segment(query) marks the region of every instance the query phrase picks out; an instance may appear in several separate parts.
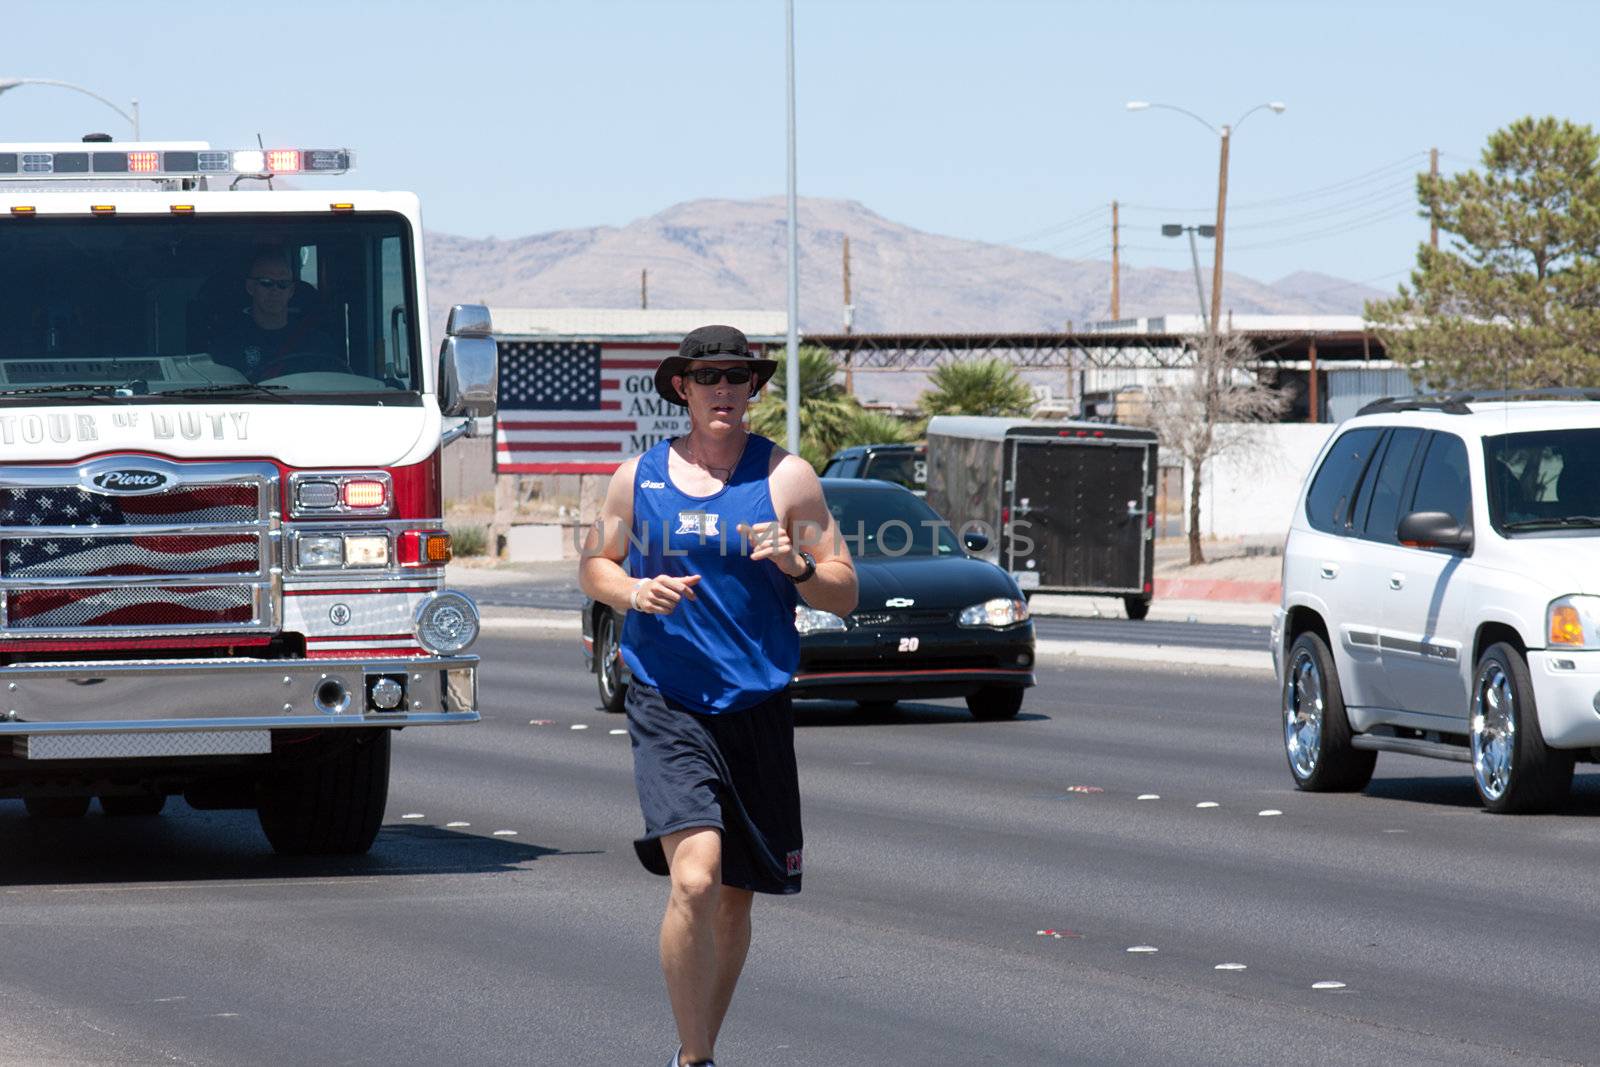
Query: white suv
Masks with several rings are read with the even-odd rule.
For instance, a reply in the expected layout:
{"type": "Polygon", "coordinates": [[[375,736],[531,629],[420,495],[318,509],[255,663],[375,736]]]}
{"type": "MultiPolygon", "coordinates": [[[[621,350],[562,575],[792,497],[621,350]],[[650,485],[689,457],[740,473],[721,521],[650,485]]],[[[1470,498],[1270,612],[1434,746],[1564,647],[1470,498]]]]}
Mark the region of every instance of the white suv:
{"type": "Polygon", "coordinates": [[[1560,805],[1568,793],[1575,759],[1600,760],[1600,404],[1573,391],[1546,391],[1568,397],[1557,401],[1452,397],[1378,401],[1339,427],[1319,457],[1301,495],[1284,550],[1282,607],[1274,616],[1271,645],[1283,695],[1282,736],[1297,787],[1311,791],[1360,790],[1370,780],[1378,751],[1394,751],[1470,762],[1482,803],[1495,813],[1545,810],[1560,805]]]}

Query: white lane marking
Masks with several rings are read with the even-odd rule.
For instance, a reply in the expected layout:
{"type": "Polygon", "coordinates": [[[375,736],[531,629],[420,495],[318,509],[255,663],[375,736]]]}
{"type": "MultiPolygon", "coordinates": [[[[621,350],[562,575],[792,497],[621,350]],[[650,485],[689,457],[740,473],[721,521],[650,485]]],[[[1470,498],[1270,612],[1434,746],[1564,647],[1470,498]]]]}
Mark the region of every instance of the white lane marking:
{"type": "Polygon", "coordinates": [[[1139,795],[1136,799],[1140,801],[1160,800],[1160,794],[1149,793],[1139,795]]]}
{"type": "Polygon", "coordinates": [[[1312,984],[1312,989],[1317,990],[1334,990],[1346,988],[1345,983],[1337,981],[1319,981],[1312,984]]]}
{"type": "Polygon", "coordinates": [[[536,719],[528,721],[530,726],[546,726],[554,724],[554,720],[544,719],[536,719]]]}
{"type": "Polygon", "coordinates": [[[402,820],[414,820],[421,819],[426,816],[422,813],[408,813],[401,816],[402,820]]]}
{"type": "Polygon", "coordinates": [[[1204,801],[1205,802],[1200,802],[1195,805],[1197,809],[1205,809],[1216,808],[1220,806],[1218,802],[1204,801]]]}
{"type": "Polygon", "coordinates": [[[1279,816],[1283,814],[1281,810],[1275,809],[1265,809],[1258,812],[1259,816],[1264,817],[1279,816]]]}
{"type": "Polygon", "coordinates": [[[614,736],[624,736],[628,733],[626,729],[613,729],[609,731],[609,735],[614,736]]]}
{"type": "Polygon", "coordinates": [[[496,830],[492,832],[492,836],[500,836],[504,837],[509,836],[517,836],[518,832],[514,830],[496,830]]]}
{"type": "Polygon", "coordinates": [[[229,1012],[225,1012],[212,1015],[213,1018],[234,1018],[239,1017],[239,1013],[229,1012]]]}
{"type": "Polygon", "coordinates": [[[1247,969],[1247,965],[1228,962],[1230,963],[1222,963],[1215,966],[1213,970],[1222,971],[1242,971],[1247,969]]]}
{"type": "Polygon", "coordinates": [[[581,723],[571,725],[570,729],[576,731],[587,730],[589,725],[581,723]]]}
{"type": "Polygon", "coordinates": [[[446,823],[446,828],[463,828],[470,827],[470,822],[462,821],[454,821],[446,823]]]}
{"type": "Polygon", "coordinates": [[[1388,834],[1403,834],[1407,832],[1405,829],[1385,829],[1381,832],[1388,834]]]}
{"type": "Polygon", "coordinates": [[[1146,945],[1135,945],[1126,950],[1127,953],[1136,954],[1153,954],[1159,951],[1157,947],[1146,945]]]}

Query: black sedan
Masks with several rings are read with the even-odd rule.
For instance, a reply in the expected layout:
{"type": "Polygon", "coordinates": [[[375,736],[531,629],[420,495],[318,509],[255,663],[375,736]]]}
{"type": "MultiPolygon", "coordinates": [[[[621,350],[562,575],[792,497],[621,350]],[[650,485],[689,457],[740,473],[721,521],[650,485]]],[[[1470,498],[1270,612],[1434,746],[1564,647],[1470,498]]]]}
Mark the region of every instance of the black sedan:
{"type": "MultiPolygon", "coordinates": [[[[1011,577],[995,565],[968,555],[952,532],[922,500],[905,488],[881,481],[823,478],[828,505],[855,560],[861,590],[856,610],[844,618],[800,604],[795,623],[801,635],[801,664],[791,685],[795,698],[852,699],[868,710],[882,711],[905,699],[963,697],[973,715],[983,719],[1010,718],[1020,710],[1025,689],[1033,685],[1034,633],[1026,601],[1011,577]]],[[[620,713],[629,677],[617,645],[622,620],[608,608],[590,601],[583,612],[583,641],[588,668],[597,672],[600,699],[607,710],[620,713]]],[[[976,552],[988,546],[983,534],[967,533],[965,549],[976,552]]]]}

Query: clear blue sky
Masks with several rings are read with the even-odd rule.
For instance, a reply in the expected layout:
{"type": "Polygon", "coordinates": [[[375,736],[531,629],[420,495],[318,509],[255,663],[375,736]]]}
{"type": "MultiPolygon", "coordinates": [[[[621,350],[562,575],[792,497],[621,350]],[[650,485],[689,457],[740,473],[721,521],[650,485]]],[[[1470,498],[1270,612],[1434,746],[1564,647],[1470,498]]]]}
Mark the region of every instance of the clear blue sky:
{"type": "MultiPolygon", "coordinates": [[[[1475,164],[1487,133],[1526,113],[1600,123],[1594,47],[1600,36],[1600,5],[1573,0],[1419,2],[1027,2],[992,0],[796,0],[800,194],[856,199],[888,218],[934,232],[1100,259],[1109,253],[1109,201],[1122,200],[1127,263],[1187,267],[1187,244],[1157,234],[1161,221],[1205,222],[1214,209],[1218,142],[1196,122],[1168,111],[1125,112],[1129,98],[1179,104],[1221,125],[1258,102],[1285,100],[1287,113],[1257,112],[1235,136],[1230,185],[1229,268],[1267,281],[1306,268],[1391,287],[1410,266],[1427,226],[1412,215],[1411,175],[1436,145],[1447,170],[1475,164]]],[[[511,236],[638,219],[684,199],[781,195],[785,183],[783,7],[781,0],[359,3],[343,0],[147,4],[50,0],[6,0],[0,74],[77,82],[118,101],[140,98],[146,139],[206,139],[217,145],[346,145],[359,152],[356,186],[418,191],[430,228],[472,236],[511,236]]],[[[126,125],[95,101],[65,90],[26,86],[0,96],[0,140],[72,139],[91,128],[123,135],[126,125]]]]}

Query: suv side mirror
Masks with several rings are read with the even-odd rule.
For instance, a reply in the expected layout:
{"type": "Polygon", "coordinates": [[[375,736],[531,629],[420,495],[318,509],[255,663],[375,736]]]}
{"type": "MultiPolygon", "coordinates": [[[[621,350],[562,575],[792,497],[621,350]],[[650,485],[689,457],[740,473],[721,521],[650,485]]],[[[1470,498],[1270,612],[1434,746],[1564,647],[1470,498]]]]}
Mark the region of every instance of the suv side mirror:
{"type": "Polygon", "coordinates": [[[1398,540],[1407,547],[1443,548],[1466,553],[1471,551],[1473,540],[1472,529],[1463,526],[1452,514],[1436,511],[1408,513],[1399,523],[1397,531],[1398,540]]]}
{"type": "Polygon", "coordinates": [[[989,537],[983,533],[975,531],[971,531],[964,534],[963,538],[966,548],[971,552],[978,553],[984,551],[990,543],[989,537]]]}
{"type": "Polygon", "coordinates": [[[497,389],[497,345],[492,334],[492,325],[488,309],[481,305],[456,305],[450,311],[440,355],[438,391],[441,412],[445,417],[465,416],[471,419],[490,417],[495,413],[497,389]]]}

